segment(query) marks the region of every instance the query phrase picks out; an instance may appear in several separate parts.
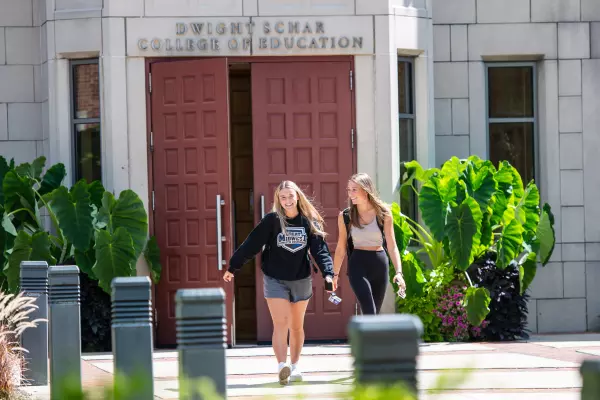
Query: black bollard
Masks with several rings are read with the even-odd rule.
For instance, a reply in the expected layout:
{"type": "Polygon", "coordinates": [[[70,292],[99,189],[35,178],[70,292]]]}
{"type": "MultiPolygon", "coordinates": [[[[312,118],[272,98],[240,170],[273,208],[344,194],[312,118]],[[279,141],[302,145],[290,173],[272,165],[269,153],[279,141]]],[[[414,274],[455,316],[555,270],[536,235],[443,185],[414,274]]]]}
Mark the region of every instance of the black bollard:
{"type": "Polygon", "coordinates": [[[23,379],[33,386],[43,386],[48,385],[48,322],[48,264],[44,261],[23,261],[20,267],[20,280],[21,290],[24,294],[24,296],[36,298],[35,304],[38,308],[29,315],[30,320],[42,319],[43,321],[38,323],[36,328],[26,329],[21,336],[21,346],[28,351],[24,353],[25,361],[25,366],[23,374],[23,379]]]}
{"type": "Polygon", "coordinates": [[[419,318],[411,315],[390,315],[379,315],[357,316],[353,317],[348,327],[351,350],[354,360],[355,375],[357,384],[394,384],[403,381],[410,389],[417,391],[417,372],[416,359],[419,353],[419,346],[420,338],[423,332],[423,325],[419,318]]]}
{"type": "Polygon", "coordinates": [[[145,400],[154,398],[153,379],[153,347],[152,324],[151,285],[149,277],[119,277],[112,280],[112,344],[114,372],[140,388],[128,399],[145,400]]]}
{"type": "Polygon", "coordinates": [[[61,400],[61,390],[67,383],[70,388],[82,388],[81,361],[80,299],[79,268],[75,266],[54,266],[49,268],[49,304],[50,318],[49,322],[50,332],[50,376],[51,400],[61,400]]]}
{"type": "MultiPolygon", "coordinates": [[[[211,288],[207,289],[183,289],[178,291],[176,295],[176,319],[177,339],[179,358],[179,367],[180,387],[185,386],[185,383],[192,383],[202,377],[210,378],[215,385],[217,391],[223,398],[227,398],[226,389],[226,357],[227,337],[225,299],[225,292],[220,288],[211,288]]],[[[192,395],[191,399],[200,399],[200,397],[192,395]]]]}

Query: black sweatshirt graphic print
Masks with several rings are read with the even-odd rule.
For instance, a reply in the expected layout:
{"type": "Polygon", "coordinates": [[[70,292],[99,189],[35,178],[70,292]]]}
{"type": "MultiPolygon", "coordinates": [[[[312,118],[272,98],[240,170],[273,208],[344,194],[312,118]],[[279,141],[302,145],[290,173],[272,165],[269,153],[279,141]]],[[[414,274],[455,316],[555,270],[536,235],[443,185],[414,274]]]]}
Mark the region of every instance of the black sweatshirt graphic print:
{"type": "Polygon", "coordinates": [[[306,217],[299,215],[292,219],[286,219],[287,225],[284,233],[282,230],[278,215],[274,213],[268,213],[254,229],[230,259],[228,271],[234,273],[246,263],[255,257],[265,245],[262,255],[262,271],[268,276],[276,279],[292,281],[307,278],[311,274],[309,252],[315,260],[324,277],[328,275],[333,276],[333,262],[327,245],[324,239],[320,236],[310,233],[310,222],[306,217]]]}

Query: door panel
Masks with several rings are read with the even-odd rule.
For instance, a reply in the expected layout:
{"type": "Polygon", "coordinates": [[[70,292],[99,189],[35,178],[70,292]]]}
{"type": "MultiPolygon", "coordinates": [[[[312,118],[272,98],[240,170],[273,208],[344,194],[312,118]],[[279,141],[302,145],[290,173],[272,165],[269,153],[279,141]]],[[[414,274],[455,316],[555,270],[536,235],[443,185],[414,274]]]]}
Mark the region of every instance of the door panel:
{"type": "Polygon", "coordinates": [[[175,311],[175,295],[177,290],[183,288],[223,287],[226,293],[228,328],[228,339],[231,344],[231,326],[233,319],[233,285],[223,283],[222,275],[226,265],[220,266],[218,262],[217,212],[220,207],[222,236],[228,239],[222,245],[222,260],[228,260],[231,254],[231,196],[230,191],[227,68],[226,59],[168,62],[153,64],[152,120],[154,145],[153,160],[153,170],[155,198],[154,230],[160,247],[163,276],[157,288],[156,304],[158,315],[157,343],[161,345],[172,345],[176,343],[175,311]],[[217,195],[221,195],[224,205],[217,204],[217,195]]]}
{"type": "MultiPolygon", "coordinates": [[[[255,192],[260,205],[260,196],[264,194],[266,212],[271,209],[275,187],[283,180],[293,180],[310,196],[314,197],[324,214],[330,249],[333,257],[337,240],[337,216],[346,203],[346,182],[354,171],[351,138],[352,117],[351,112],[351,92],[349,86],[350,62],[296,62],[292,63],[252,63],[253,135],[255,192]]],[[[340,277],[341,286],[337,293],[343,300],[339,307],[330,303],[324,288],[322,276],[313,274],[313,297],[309,304],[305,322],[306,340],[345,339],[348,319],[355,313],[355,299],[344,272],[340,277]]],[[[257,273],[258,341],[271,340],[272,324],[266,303],[263,297],[262,273],[257,273]]],[[[256,218],[260,218],[260,207],[257,207],[256,218]]]]}

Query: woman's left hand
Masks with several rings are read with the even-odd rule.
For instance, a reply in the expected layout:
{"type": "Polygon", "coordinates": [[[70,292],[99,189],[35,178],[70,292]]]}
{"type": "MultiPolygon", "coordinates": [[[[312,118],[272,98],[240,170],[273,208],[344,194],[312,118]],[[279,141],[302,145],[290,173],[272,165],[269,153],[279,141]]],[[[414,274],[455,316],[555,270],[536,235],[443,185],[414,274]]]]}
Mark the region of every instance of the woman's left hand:
{"type": "Polygon", "coordinates": [[[394,284],[395,283],[398,284],[399,288],[403,290],[404,292],[406,289],[406,284],[404,280],[403,275],[401,272],[397,272],[393,279],[394,284]]]}

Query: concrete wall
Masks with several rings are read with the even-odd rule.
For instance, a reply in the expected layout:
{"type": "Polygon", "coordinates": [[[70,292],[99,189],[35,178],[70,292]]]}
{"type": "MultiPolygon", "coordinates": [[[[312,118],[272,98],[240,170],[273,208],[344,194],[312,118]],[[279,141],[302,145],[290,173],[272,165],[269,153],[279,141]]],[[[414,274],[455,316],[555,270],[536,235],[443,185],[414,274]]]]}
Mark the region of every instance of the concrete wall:
{"type": "Polygon", "coordinates": [[[487,157],[486,102],[484,57],[493,57],[500,60],[536,60],[538,71],[538,130],[540,173],[538,182],[543,200],[551,205],[556,218],[557,245],[551,263],[539,269],[531,289],[530,314],[530,329],[535,332],[562,332],[600,329],[600,296],[593,289],[600,284],[600,212],[597,204],[600,197],[599,157],[600,145],[600,93],[600,2],[592,0],[433,0],[435,76],[435,104],[436,158],[438,164],[453,155],[464,156],[471,154],[487,157]]]}
{"type": "Polygon", "coordinates": [[[44,153],[44,147],[48,145],[47,133],[42,130],[43,104],[48,102],[46,86],[42,78],[42,56],[40,48],[40,29],[39,6],[31,0],[0,0],[0,154],[8,159],[14,158],[17,163],[31,160],[44,153]]]}

